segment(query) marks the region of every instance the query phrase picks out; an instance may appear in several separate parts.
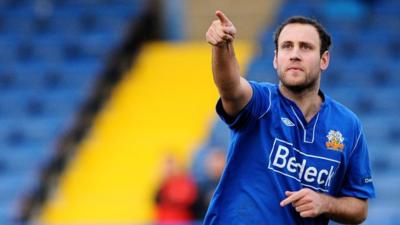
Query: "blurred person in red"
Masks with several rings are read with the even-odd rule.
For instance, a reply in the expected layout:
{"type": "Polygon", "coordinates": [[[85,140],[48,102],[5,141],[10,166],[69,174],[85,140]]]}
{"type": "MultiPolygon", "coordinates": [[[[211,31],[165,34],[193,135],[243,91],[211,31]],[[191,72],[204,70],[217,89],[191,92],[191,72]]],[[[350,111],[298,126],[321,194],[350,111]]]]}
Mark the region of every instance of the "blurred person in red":
{"type": "Polygon", "coordinates": [[[193,206],[197,198],[197,189],[196,184],[192,176],[189,174],[179,166],[176,160],[173,156],[169,156],[166,160],[165,167],[163,171],[164,175],[163,181],[156,195],[156,219],[159,224],[175,224],[178,222],[180,224],[193,221],[194,219],[193,206]]]}

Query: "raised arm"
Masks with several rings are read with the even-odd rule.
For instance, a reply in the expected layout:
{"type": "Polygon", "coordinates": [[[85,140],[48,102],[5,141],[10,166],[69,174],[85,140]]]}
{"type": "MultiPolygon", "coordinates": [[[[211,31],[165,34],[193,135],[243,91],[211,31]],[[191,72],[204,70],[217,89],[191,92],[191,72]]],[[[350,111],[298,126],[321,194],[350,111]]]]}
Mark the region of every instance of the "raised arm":
{"type": "Polygon", "coordinates": [[[236,29],[231,21],[221,11],[217,11],[216,15],[218,19],[213,21],[206,34],[206,39],[208,43],[212,45],[212,68],[214,81],[219,91],[219,92],[225,112],[230,116],[236,116],[246,105],[250,101],[252,94],[252,89],[248,81],[240,76],[239,65],[235,56],[233,43],[236,33],[236,29]]]}

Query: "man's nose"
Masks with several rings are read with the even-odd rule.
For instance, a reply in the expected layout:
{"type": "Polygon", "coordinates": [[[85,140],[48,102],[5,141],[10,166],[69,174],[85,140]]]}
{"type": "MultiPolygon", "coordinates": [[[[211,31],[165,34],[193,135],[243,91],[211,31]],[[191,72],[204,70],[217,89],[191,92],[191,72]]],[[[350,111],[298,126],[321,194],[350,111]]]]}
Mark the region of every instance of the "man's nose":
{"type": "Polygon", "coordinates": [[[293,49],[290,54],[290,60],[293,61],[300,61],[301,59],[300,53],[299,51],[300,49],[296,47],[294,48],[293,49]]]}

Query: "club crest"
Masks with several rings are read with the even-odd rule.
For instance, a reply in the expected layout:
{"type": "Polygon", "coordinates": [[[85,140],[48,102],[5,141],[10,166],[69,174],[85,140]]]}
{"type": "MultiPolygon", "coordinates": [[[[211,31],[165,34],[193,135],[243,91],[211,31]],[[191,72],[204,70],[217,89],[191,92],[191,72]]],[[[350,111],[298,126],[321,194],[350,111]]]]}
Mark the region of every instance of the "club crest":
{"type": "Polygon", "coordinates": [[[343,151],[344,147],[343,140],[344,142],[344,138],[342,134],[338,131],[330,130],[327,136],[326,136],[328,140],[326,143],[326,147],[329,149],[337,151],[343,151]]]}

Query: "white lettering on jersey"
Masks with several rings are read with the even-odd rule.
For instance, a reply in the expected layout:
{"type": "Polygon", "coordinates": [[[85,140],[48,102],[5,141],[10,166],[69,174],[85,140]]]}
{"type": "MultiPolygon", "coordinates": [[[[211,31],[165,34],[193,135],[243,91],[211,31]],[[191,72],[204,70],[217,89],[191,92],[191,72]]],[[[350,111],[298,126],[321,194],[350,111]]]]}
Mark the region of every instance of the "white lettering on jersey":
{"type": "Polygon", "coordinates": [[[324,157],[307,154],[299,150],[294,148],[292,144],[278,139],[275,139],[269,159],[268,168],[274,171],[298,181],[304,186],[327,192],[333,178],[336,170],[340,164],[340,161],[324,157]]]}

